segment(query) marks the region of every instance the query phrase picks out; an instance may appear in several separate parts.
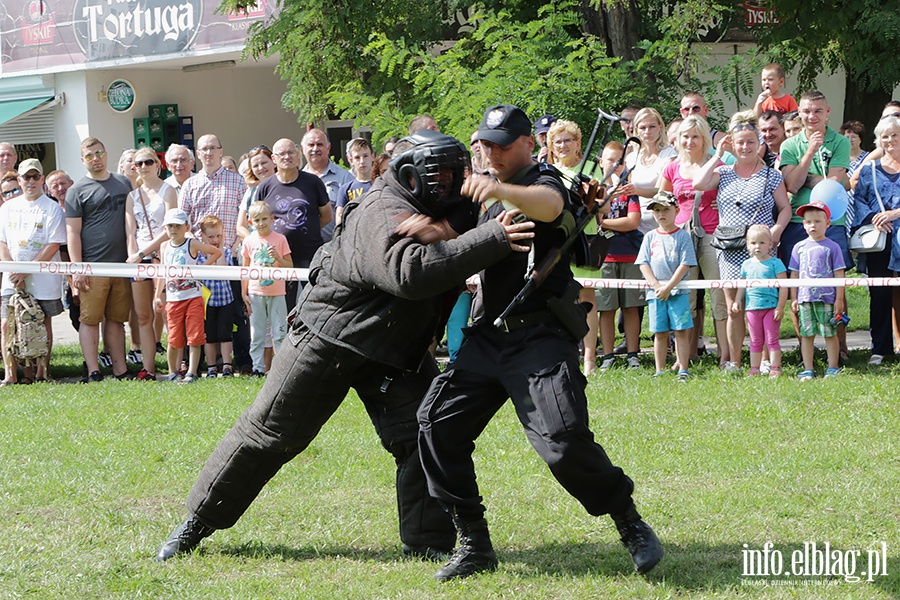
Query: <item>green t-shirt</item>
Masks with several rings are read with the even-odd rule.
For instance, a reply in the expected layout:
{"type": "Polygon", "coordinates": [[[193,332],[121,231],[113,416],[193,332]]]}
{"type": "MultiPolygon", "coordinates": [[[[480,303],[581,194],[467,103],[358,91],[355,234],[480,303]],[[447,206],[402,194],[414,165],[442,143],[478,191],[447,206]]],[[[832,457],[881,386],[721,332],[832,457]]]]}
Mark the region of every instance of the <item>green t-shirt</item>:
{"type": "MultiPolygon", "coordinates": [[[[829,169],[834,168],[840,168],[849,169],[850,159],[850,143],[848,139],[831,128],[827,126],[823,144],[812,161],[808,173],[812,175],[827,176],[829,169]]],[[[780,150],[780,168],[790,165],[798,165],[807,150],[809,143],[805,129],[783,143],[780,150]]],[[[801,223],[802,219],[796,214],[797,208],[808,203],[812,189],[803,186],[797,193],[790,195],[792,214],[791,222],[801,223]]],[[[845,219],[843,215],[840,219],[833,221],[831,225],[845,225],[845,219]]]]}

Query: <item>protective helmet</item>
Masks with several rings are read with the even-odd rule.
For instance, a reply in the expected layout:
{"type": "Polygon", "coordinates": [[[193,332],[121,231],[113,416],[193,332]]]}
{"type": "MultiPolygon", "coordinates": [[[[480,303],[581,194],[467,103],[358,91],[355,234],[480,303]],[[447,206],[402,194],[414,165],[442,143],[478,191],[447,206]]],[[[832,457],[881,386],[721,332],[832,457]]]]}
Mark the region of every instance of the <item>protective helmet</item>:
{"type": "Polygon", "coordinates": [[[466,173],[470,165],[470,156],[465,146],[456,138],[429,130],[422,130],[399,141],[395,149],[401,151],[390,161],[390,167],[399,185],[411,193],[419,207],[424,213],[436,218],[442,218],[451,206],[460,201],[460,192],[466,173]]]}

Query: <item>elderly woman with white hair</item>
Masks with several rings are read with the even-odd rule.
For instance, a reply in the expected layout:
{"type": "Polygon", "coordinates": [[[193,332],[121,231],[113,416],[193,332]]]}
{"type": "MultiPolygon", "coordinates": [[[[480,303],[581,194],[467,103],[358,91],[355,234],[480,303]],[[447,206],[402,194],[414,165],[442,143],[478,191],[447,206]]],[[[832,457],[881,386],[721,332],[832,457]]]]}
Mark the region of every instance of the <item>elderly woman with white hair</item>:
{"type": "MultiPolygon", "coordinates": [[[[871,277],[894,276],[900,269],[900,242],[896,238],[900,230],[900,223],[896,227],[894,223],[900,216],[900,117],[888,116],[881,119],[875,129],[876,142],[883,153],[882,157],[864,164],[859,170],[859,181],[854,193],[854,220],[851,227],[851,232],[869,223],[888,235],[884,251],[860,254],[860,267],[871,277]]],[[[872,354],[868,364],[875,366],[880,365],[886,356],[895,354],[891,324],[894,289],[890,287],[869,287],[870,297],[870,331],[872,342],[872,354]]]]}

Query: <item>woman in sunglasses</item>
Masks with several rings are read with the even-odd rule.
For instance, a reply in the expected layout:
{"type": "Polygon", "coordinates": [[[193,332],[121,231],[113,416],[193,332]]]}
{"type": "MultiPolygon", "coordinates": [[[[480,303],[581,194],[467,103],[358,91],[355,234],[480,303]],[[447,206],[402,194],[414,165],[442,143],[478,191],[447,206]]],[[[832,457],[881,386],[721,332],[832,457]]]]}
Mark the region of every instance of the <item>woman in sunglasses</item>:
{"type": "MultiPolygon", "coordinates": [[[[177,206],[177,195],[174,188],[160,178],[161,163],[154,149],[144,147],[134,153],[133,162],[138,175],[136,189],[130,194],[133,202],[138,252],[128,257],[127,263],[160,262],[155,257],[161,243],[167,239],[166,230],[162,224],[166,211],[177,206]]],[[[137,318],[139,336],[132,328],[132,342],[138,340],[143,368],[136,377],[141,381],[155,381],[155,355],[161,329],[154,326],[155,313],[153,309],[154,279],[132,280],[132,293],[134,308],[137,318]]]]}
{"type": "MultiPolygon", "coordinates": [[[[760,144],[755,110],[736,113],[731,119],[728,134],[718,142],[715,155],[707,161],[703,168],[693,179],[693,187],[698,191],[718,190],[717,199],[720,227],[748,227],[754,224],[763,224],[771,229],[773,250],[777,247],[780,237],[791,217],[791,208],[783,178],[780,172],[765,165],[759,156],[760,144]],[[725,151],[730,151],[736,158],[734,165],[723,165],[721,161],[725,151]]],[[[730,372],[739,373],[741,366],[741,354],[745,333],[744,313],[728,310],[726,328],[728,339],[730,361],[723,366],[730,372]]],[[[718,251],[720,276],[724,279],[740,279],[741,266],[750,256],[744,243],[738,248],[718,251]]],[[[737,289],[725,288],[726,307],[731,308],[735,304],[737,289]]]]}
{"type": "Polygon", "coordinates": [[[9,171],[0,178],[0,204],[18,196],[21,195],[22,191],[18,181],[18,174],[14,171],[9,171]]]}

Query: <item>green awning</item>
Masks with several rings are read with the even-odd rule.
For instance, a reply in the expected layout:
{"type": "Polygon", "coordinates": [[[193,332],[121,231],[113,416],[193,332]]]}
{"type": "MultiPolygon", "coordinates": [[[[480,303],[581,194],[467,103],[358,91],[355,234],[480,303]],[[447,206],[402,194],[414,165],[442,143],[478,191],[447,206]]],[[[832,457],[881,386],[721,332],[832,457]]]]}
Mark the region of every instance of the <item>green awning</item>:
{"type": "Polygon", "coordinates": [[[27,113],[53,100],[53,96],[39,97],[26,99],[6,100],[0,100],[0,126],[27,113]]]}

